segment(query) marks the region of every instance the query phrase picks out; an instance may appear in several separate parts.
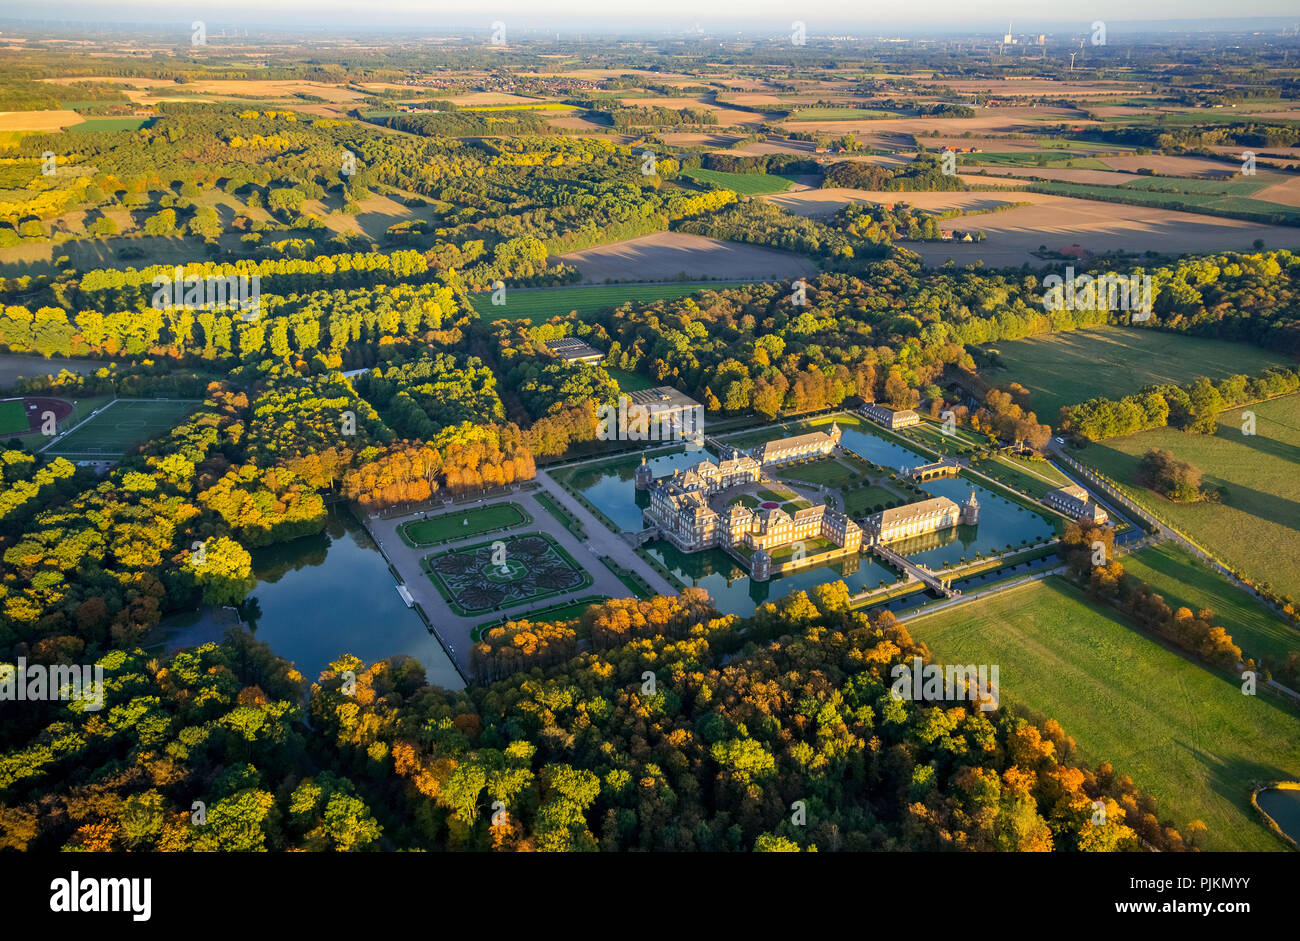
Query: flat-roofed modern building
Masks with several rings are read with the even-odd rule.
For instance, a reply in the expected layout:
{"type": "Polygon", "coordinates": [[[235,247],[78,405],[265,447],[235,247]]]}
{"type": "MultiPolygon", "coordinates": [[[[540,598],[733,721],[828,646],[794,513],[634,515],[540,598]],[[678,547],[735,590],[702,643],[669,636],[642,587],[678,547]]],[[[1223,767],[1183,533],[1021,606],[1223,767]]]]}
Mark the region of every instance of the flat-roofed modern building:
{"type": "Polygon", "coordinates": [[[662,386],[644,390],[637,390],[626,393],[629,403],[627,425],[639,425],[644,419],[649,428],[658,430],[658,437],[650,435],[649,440],[669,440],[695,438],[703,434],[704,409],[701,404],[673,387],[662,386]]]}
{"type": "Polygon", "coordinates": [[[602,361],[606,354],[577,338],[562,338],[546,341],[545,346],[554,355],[568,362],[587,362],[592,363],[602,361]]]}

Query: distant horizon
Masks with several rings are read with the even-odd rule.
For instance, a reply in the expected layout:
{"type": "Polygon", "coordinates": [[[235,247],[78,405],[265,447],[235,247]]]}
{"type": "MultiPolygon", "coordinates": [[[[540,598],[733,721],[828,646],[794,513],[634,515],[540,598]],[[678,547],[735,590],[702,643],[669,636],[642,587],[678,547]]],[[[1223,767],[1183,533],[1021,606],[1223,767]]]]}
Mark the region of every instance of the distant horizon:
{"type": "Polygon", "coordinates": [[[40,6],[41,16],[0,16],[0,30],[70,29],[94,24],[147,33],[202,19],[210,28],[223,26],[261,31],[331,34],[346,30],[349,34],[487,32],[498,19],[519,36],[548,33],[661,37],[722,34],[757,39],[787,33],[794,21],[803,22],[809,39],[855,38],[1000,36],[1009,29],[1015,35],[1087,31],[1096,19],[1118,34],[1201,32],[1234,34],[1273,30],[1289,38],[1300,33],[1300,14],[1285,0],[1263,0],[1246,4],[1246,12],[1228,18],[1205,1],[1188,3],[1160,0],[1141,8],[1142,16],[1132,17],[1133,5],[1109,0],[1073,17],[1044,13],[1041,4],[1012,0],[993,9],[953,13],[949,4],[920,0],[892,13],[861,14],[849,3],[834,1],[816,6],[793,7],[770,0],[728,0],[701,13],[697,5],[671,0],[655,5],[654,12],[622,11],[612,15],[606,5],[586,0],[561,0],[541,8],[515,0],[504,0],[450,10],[430,9],[418,0],[394,0],[368,7],[360,24],[355,5],[333,0],[313,4],[310,0],[223,0],[217,3],[197,3],[182,9],[162,0],[123,1],[73,0],[40,6]]]}

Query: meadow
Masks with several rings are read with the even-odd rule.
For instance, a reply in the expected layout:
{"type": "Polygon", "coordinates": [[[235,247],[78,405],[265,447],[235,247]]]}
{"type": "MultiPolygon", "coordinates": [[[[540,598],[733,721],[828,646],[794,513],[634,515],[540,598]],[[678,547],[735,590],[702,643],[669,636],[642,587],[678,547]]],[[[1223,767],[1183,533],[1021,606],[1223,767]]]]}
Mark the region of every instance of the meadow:
{"type": "Polygon", "coordinates": [[[493,305],[491,291],[470,294],[471,303],[482,319],[490,322],[500,319],[525,319],[534,324],[541,324],[555,316],[562,316],[574,311],[583,319],[603,310],[616,308],[629,301],[646,302],[689,295],[701,290],[717,290],[745,286],[748,282],[735,281],[710,284],[632,284],[508,290],[503,305],[493,305]]]}
{"type": "Polygon", "coordinates": [[[1300,555],[1300,447],[1296,443],[1300,428],[1300,395],[1290,395],[1248,407],[1256,415],[1256,435],[1243,435],[1242,408],[1221,412],[1217,431],[1213,436],[1191,434],[1167,427],[1094,443],[1078,453],[1078,458],[1119,483],[1129,495],[1221,559],[1225,564],[1289,596],[1300,596],[1300,568],[1295,561],[1300,555]],[[1163,448],[1203,470],[1203,487],[1227,488],[1221,502],[1173,503],[1134,482],[1140,458],[1151,448],[1163,448]]]}
{"type": "Polygon", "coordinates": [[[681,175],[701,183],[712,183],[735,192],[743,196],[764,195],[784,192],[792,186],[795,181],[785,176],[762,173],[747,174],[701,169],[683,170],[681,175]]]}
{"type": "Polygon", "coordinates": [[[1063,578],[1053,577],[957,607],[905,620],[911,636],[930,645],[936,663],[999,664],[1002,706],[1020,706],[1059,722],[1067,735],[1075,739],[1081,760],[1093,768],[1106,761],[1158,800],[1161,819],[1171,818],[1180,829],[1196,818],[1208,825],[1206,848],[1213,850],[1281,850],[1284,845],[1264,828],[1249,802],[1252,782],[1300,776],[1300,718],[1266,698],[1244,696],[1236,684],[1167,649],[1120,621],[1116,613],[1096,606],[1063,578]]]}
{"type": "Polygon", "coordinates": [[[1041,421],[1056,424],[1061,406],[1076,404],[1094,396],[1117,398],[1137,392],[1149,383],[1172,382],[1182,384],[1203,376],[1219,380],[1233,374],[1256,375],[1269,365],[1286,364],[1286,358],[1247,344],[1185,336],[1136,328],[1103,328],[1063,332],[994,344],[1004,368],[982,370],[983,376],[997,386],[1014,380],[1031,391],[1030,405],[1041,421]]]}
{"type": "Polygon", "coordinates": [[[1129,574],[1146,582],[1164,597],[1171,607],[1185,606],[1194,611],[1210,607],[1215,613],[1214,623],[1224,627],[1245,655],[1257,659],[1267,657],[1276,662],[1284,660],[1291,651],[1300,649],[1300,631],[1286,624],[1254,597],[1233,584],[1176,544],[1166,542],[1146,547],[1124,558],[1121,563],[1129,574]]]}

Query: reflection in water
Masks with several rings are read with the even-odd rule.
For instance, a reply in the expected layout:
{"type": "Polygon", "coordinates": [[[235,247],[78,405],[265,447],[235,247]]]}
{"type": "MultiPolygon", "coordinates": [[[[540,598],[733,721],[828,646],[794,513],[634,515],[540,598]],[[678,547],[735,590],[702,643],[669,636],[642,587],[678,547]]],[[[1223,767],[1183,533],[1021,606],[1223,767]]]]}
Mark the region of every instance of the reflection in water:
{"type": "MultiPolygon", "coordinates": [[[[897,582],[901,575],[867,555],[838,560],[831,564],[774,577],[770,582],[754,582],[736,561],[719,549],[685,555],[667,542],[654,541],[645,548],[686,584],[707,589],[721,612],[748,615],[759,604],[842,577],[852,593],[897,582]]],[[[1049,519],[965,478],[938,478],[919,485],[930,496],[944,496],[959,504],[974,490],[980,505],[980,522],[921,536],[893,545],[896,550],[916,562],[936,570],[1049,538],[1056,532],[1049,519]]],[[[642,530],[641,509],[648,504],[648,492],[635,490],[634,473],[641,457],[630,456],[579,468],[568,479],[568,483],[624,531],[642,530]]],[[[931,458],[857,427],[847,426],[842,428],[845,447],[875,464],[896,470],[931,462],[931,458]]],[[[700,450],[682,450],[649,460],[656,478],[701,461],[709,454],[700,450]]],[[[773,439],[783,433],[773,430],[773,439]]]]}
{"type": "Polygon", "coordinates": [[[1286,834],[1300,843],[1300,790],[1272,788],[1258,793],[1257,800],[1261,809],[1271,817],[1286,834]]]}
{"type": "Polygon", "coordinates": [[[748,616],[758,606],[769,601],[775,601],[795,591],[806,590],[828,582],[843,580],[852,593],[899,581],[899,575],[868,557],[852,556],[824,565],[775,576],[768,582],[753,581],[739,563],[722,550],[712,549],[697,553],[683,553],[670,543],[662,540],[647,543],[646,550],[687,585],[706,589],[720,612],[748,616]]]}
{"type": "MultiPolygon", "coordinates": [[[[428,632],[418,615],[403,603],[387,565],[368,534],[344,506],[334,506],[323,533],[252,551],[253,569],[259,583],[243,606],[257,639],[270,644],[275,653],[293,662],[310,682],[341,655],[352,654],[369,663],[405,653],[421,663],[431,684],[459,690],[464,684],[437,639],[428,632]]],[[[181,627],[166,639],[169,650],[213,640],[210,627],[200,623],[181,627]]]]}

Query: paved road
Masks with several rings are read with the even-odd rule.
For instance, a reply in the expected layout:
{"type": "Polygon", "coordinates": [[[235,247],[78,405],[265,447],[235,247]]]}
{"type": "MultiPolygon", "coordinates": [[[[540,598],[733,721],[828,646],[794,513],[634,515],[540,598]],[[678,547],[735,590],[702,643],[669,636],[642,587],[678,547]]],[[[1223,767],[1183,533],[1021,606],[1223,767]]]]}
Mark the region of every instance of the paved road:
{"type": "Polygon", "coordinates": [[[411,548],[397,534],[398,525],[421,516],[423,512],[387,519],[366,516],[364,524],[401,577],[413,599],[420,604],[432,622],[436,635],[465,676],[470,676],[471,630],[504,614],[514,618],[587,595],[600,594],[616,598],[629,597],[631,593],[599,559],[607,555],[625,569],[637,572],[657,592],[674,596],[678,591],[633,552],[629,545],[594,519],[545,475],[539,474],[551,497],[564,504],[581,521],[590,537],[582,544],[528,492],[519,492],[472,503],[457,504],[456,509],[466,509],[506,502],[517,502],[533,516],[533,524],[494,534],[478,535],[432,547],[411,548]],[[499,611],[464,617],[453,612],[418,563],[427,555],[527,532],[543,532],[553,537],[593,578],[592,585],[566,595],[556,596],[499,611]]]}

